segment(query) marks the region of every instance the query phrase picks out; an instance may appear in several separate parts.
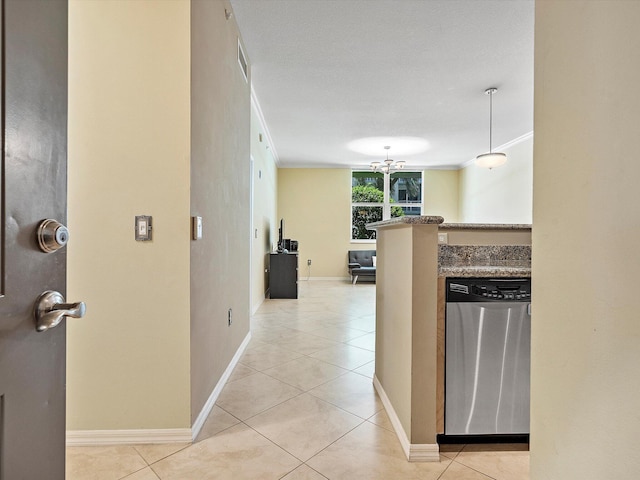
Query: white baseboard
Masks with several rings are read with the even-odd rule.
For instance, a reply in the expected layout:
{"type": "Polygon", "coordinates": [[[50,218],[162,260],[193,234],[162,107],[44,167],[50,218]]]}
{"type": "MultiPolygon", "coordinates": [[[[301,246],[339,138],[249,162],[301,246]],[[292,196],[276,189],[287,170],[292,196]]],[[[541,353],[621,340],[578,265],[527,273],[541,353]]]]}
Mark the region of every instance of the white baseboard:
{"type": "Polygon", "coordinates": [[[179,429],[151,429],[129,430],[92,430],[70,431],[66,431],[66,446],[98,446],[111,445],[134,444],[155,444],[178,443],[190,443],[192,439],[191,429],[187,428],[179,429]]]}
{"type": "Polygon", "coordinates": [[[341,281],[350,282],[350,277],[307,277],[299,275],[298,280],[298,282],[313,281],[341,281]]]}
{"type": "Polygon", "coordinates": [[[440,462],[439,446],[436,442],[436,444],[411,444],[409,448],[409,453],[408,458],[410,462],[440,462]]]}
{"type": "Polygon", "coordinates": [[[381,400],[408,461],[413,462],[440,462],[439,448],[439,444],[411,444],[407,435],[387,395],[377,377],[374,374],[373,385],[381,400]]]}
{"type": "Polygon", "coordinates": [[[268,298],[268,293],[265,293],[265,297],[259,302],[255,305],[252,308],[251,315],[254,315],[258,310],[262,304],[263,304],[265,299],[268,298]]]}
{"type": "Polygon", "coordinates": [[[250,330],[237,350],[228,366],[216,385],[191,428],[192,434],[192,439],[194,442],[198,435],[225,385],[244,352],[251,338],[251,332],[250,330]]]}
{"type": "Polygon", "coordinates": [[[66,431],[66,446],[90,446],[109,445],[142,444],[189,443],[195,440],[217,400],[223,388],[245,350],[251,338],[251,332],[249,332],[236,352],[230,363],[216,385],[191,428],[165,429],[117,430],[90,430],[66,431]]]}

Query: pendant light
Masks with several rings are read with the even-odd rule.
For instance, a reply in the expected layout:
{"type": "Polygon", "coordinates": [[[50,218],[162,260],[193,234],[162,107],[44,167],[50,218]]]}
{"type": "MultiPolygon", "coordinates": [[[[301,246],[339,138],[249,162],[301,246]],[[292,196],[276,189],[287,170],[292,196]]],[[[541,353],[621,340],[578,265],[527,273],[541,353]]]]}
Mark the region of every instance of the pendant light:
{"type": "Polygon", "coordinates": [[[489,147],[489,153],[480,154],[476,157],[475,162],[478,166],[490,169],[501,166],[506,163],[507,159],[506,154],[497,152],[492,152],[492,96],[497,92],[497,88],[492,87],[485,90],[485,94],[489,95],[490,99],[490,104],[489,147]]]}
{"type": "Polygon", "coordinates": [[[403,160],[396,161],[389,159],[388,150],[392,147],[388,146],[384,146],[384,149],[387,150],[386,160],[382,162],[371,162],[370,166],[371,170],[375,171],[379,171],[386,174],[390,173],[391,171],[404,169],[405,163],[403,160]]]}

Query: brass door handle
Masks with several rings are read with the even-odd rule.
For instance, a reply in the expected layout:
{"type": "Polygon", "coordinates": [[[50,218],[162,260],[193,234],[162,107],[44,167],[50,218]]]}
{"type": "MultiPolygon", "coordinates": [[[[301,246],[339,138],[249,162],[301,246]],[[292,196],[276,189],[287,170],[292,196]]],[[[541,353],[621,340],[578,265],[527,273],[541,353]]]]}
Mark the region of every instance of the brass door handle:
{"type": "Polygon", "coordinates": [[[59,292],[53,291],[47,291],[40,295],[36,302],[34,310],[34,314],[36,322],[36,331],[42,332],[55,327],[61,322],[64,317],[69,316],[75,318],[80,318],[84,316],[86,311],[86,307],[84,302],[70,303],[65,303],[65,299],[59,292]]]}

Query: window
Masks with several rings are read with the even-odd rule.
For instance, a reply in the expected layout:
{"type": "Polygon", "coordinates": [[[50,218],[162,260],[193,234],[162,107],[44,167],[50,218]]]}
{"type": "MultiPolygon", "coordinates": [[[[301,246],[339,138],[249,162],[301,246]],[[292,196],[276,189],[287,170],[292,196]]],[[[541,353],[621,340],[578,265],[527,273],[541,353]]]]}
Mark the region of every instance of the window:
{"type": "Polygon", "coordinates": [[[375,232],[367,230],[365,224],[383,220],[384,194],[384,181],[383,174],[378,172],[362,172],[354,171],[352,174],[352,201],[351,205],[352,215],[352,240],[360,240],[375,239],[375,232]]]}
{"type": "Polygon", "coordinates": [[[413,172],[407,171],[395,172],[388,175],[379,172],[363,171],[352,171],[352,201],[351,205],[352,221],[352,240],[375,240],[375,231],[366,230],[366,224],[404,215],[422,215],[422,172],[413,172]]]}
{"type": "MultiPolygon", "coordinates": [[[[403,171],[390,174],[390,195],[391,203],[402,209],[404,215],[421,215],[423,210],[422,185],[422,172],[413,172],[403,171]]],[[[401,215],[394,215],[392,210],[391,216],[393,217],[401,215]]]]}

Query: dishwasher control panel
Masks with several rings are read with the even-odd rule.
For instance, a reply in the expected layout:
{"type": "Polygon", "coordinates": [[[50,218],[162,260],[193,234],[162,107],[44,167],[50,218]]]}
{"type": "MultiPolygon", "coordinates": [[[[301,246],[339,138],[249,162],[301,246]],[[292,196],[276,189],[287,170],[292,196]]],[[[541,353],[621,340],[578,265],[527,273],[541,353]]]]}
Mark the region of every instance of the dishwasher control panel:
{"type": "Polygon", "coordinates": [[[496,301],[527,302],[531,302],[531,283],[530,278],[447,278],[446,285],[446,302],[481,302],[496,301]]]}

